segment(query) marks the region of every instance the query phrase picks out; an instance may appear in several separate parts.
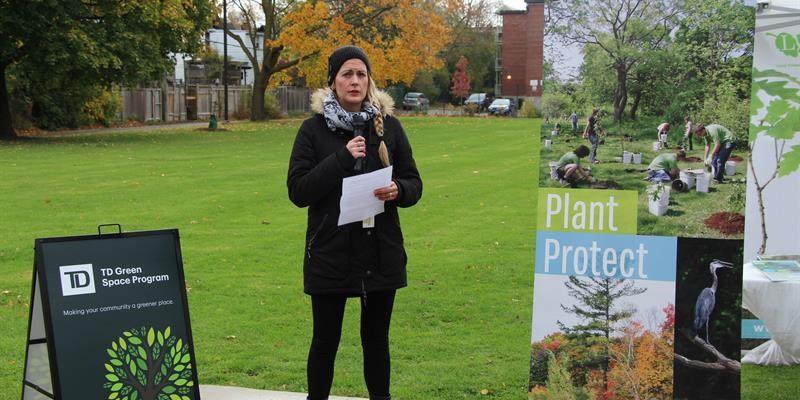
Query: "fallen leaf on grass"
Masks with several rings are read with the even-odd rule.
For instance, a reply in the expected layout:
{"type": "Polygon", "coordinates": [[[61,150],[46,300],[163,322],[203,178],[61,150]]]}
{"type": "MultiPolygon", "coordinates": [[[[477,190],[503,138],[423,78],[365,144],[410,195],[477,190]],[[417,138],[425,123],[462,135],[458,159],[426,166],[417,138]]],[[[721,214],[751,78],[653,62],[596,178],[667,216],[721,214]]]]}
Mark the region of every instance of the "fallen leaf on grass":
{"type": "Polygon", "coordinates": [[[224,337],[226,338],[224,339],[229,340],[235,340],[237,337],[234,335],[229,335],[224,337]]]}

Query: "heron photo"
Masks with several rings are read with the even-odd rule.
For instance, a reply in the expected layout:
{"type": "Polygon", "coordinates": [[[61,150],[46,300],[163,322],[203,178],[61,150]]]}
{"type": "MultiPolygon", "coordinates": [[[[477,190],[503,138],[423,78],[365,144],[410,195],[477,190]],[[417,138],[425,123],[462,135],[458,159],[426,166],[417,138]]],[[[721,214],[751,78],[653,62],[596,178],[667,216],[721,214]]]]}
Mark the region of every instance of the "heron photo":
{"type": "Polygon", "coordinates": [[[675,322],[675,348],[674,381],[675,399],[739,400],[740,396],[741,302],[743,240],[727,240],[678,238],[675,322]]]}

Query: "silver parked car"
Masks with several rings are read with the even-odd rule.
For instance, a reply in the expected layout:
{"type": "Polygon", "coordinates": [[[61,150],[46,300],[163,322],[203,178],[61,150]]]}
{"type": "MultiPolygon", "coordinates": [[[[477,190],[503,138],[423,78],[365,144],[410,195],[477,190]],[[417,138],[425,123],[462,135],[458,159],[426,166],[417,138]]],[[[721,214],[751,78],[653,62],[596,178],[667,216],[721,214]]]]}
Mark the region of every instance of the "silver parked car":
{"type": "Polygon", "coordinates": [[[403,110],[427,110],[429,106],[430,101],[423,93],[415,92],[410,92],[405,95],[403,101],[403,110]]]}

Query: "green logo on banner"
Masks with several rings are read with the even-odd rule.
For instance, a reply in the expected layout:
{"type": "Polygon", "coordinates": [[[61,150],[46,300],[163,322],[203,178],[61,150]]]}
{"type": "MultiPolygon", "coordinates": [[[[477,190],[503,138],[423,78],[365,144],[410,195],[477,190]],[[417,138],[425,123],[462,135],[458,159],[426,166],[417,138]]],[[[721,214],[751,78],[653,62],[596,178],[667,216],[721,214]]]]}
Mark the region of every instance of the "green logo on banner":
{"type": "Polygon", "coordinates": [[[775,38],[775,47],[780,51],[786,55],[792,57],[796,57],[800,56],[800,34],[794,37],[791,33],[781,32],[783,33],[775,34],[768,33],[765,35],[775,38]]]}
{"type": "Polygon", "coordinates": [[[620,234],[637,234],[637,207],[638,195],[636,191],[573,189],[540,188],[538,200],[538,229],[551,231],[574,232],[590,232],[620,234]]]}
{"type": "Polygon", "coordinates": [[[109,391],[107,400],[191,400],[193,382],[191,366],[191,356],[187,345],[179,338],[170,334],[170,326],[163,331],[142,327],[123,332],[122,336],[111,342],[111,347],[105,350],[110,357],[105,365],[107,382],[102,386],[109,391]]]}

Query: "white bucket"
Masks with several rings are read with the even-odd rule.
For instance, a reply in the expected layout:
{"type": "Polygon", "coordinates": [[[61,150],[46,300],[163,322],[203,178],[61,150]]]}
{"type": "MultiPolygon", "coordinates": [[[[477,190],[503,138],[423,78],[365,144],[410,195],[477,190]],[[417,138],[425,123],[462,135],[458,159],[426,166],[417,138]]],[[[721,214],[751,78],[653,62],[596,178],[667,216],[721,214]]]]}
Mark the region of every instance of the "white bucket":
{"type": "Polygon", "coordinates": [[[632,159],[634,164],[641,164],[642,162],[642,153],[633,153],[632,159]]]}
{"type": "Polygon", "coordinates": [[[652,146],[652,150],[655,151],[659,151],[661,148],[661,142],[653,142],[652,146]]]}
{"type": "Polygon", "coordinates": [[[622,160],[623,164],[630,164],[632,159],[632,153],[625,151],[624,150],[622,160]]]}
{"type": "Polygon", "coordinates": [[[737,163],[734,161],[727,161],[725,165],[725,175],[727,176],[731,176],[735,174],[736,170],[737,163]]]}
{"type": "Polygon", "coordinates": [[[661,216],[665,215],[668,209],[668,205],[660,204],[659,202],[655,201],[650,201],[649,204],[649,212],[654,215],[659,216],[661,216]]]}
{"type": "Polygon", "coordinates": [[[681,171],[680,174],[680,180],[687,184],[687,189],[690,189],[694,187],[695,187],[695,180],[696,182],[695,174],[690,172],[685,171],[681,171]]]}
{"type": "Polygon", "coordinates": [[[552,141],[549,139],[545,139],[544,142],[544,147],[550,149],[552,145],[552,141]]]}
{"type": "Polygon", "coordinates": [[[653,198],[654,192],[658,186],[653,184],[648,191],[648,209],[650,213],[657,216],[661,216],[666,214],[668,207],[669,203],[670,191],[669,187],[663,186],[658,193],[658,199],[654,200],[653,198]]]}
{"type": "Polygon", "coordinates": [[[550,174],[550,178],[553,180],[557,180],[559,179],[557,171],[558,167],[559,166],[557,162],[549,162],[550,174]]]}
{"type": "Polygon", "coordinates": [[[706,173],[696,175],[696,192],[707,193],[709,192],[709,186],[711,178],[711,174],[706,173]]]}

